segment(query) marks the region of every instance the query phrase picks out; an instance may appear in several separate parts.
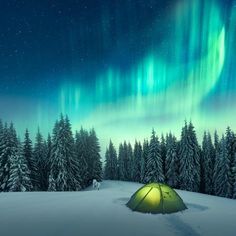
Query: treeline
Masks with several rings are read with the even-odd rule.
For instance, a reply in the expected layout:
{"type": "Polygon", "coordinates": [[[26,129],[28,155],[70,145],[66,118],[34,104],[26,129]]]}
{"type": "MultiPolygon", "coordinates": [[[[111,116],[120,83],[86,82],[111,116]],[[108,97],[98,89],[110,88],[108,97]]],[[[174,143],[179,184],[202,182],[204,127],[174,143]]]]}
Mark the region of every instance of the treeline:
{"type": "Polygon", "coordinates": [[[216,131],[213,138],[209,132],[204,133],[202,144],[198,143],[194,127],[191,121],[188,125],[185,121],[185,125],[182,129],[180,141],[172,133],[168,133],[164,138],[163,134],[159,140],[153,129],[150,140],[145,140],[142,144],[136,140],[134,147],[125,142],[119,145],[118,154],[111,140],[105,155],[105,164],[104,175],[105,179],[129,181],[133,181],[143,183],[156,182],[164,182],[173,187],[178,189],[204,193],[229,198],[236,198],[236,134],[228,127],[225,134],[220,139],[216,131]]]}
{"type": "Polygon", "coordinates": [[[13,191],[76,191],[84,188],[91,184],[93,178],[100,181],[102,177],[102,167],[99,142],[94,129],[89,131],[82,129],[73,136],[69,119],[66,117],[61,116],[59,120],[55,123],[52,136],[49,134],[46,141],[38,130],[34,144],[30,138],[29,131],[26,130],[23,142],[20,141],[13,124],[4,124],[0,120],[0,191],[4,192],[13,191]]]}

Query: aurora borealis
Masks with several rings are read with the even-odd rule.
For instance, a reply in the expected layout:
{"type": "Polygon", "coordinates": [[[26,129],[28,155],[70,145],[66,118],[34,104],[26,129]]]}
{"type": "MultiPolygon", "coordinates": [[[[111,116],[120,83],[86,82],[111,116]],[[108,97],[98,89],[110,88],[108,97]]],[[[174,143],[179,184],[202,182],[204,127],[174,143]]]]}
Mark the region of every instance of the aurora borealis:
{"type": "Polygon", "coordinates": [[[105,146],[110,138],[117,142],[126,139],[132,141],[136,138],[141,140],[149,136],[152,126],[160,133],[172,131],[178,135],[185,119],[193,121],[200,136],[205,128],[212,132],[216,129],[222,133],[229,124],[234,130],[236,119],[236,79],[235,75],[236,43],[236,1],[230,0],[119,0],[82,0],[22,1],[9,0],[0,3],[3,14],[1,14],[0,57],[0,117],[7,121],[13,121],[22,133],[27,126],[33,134],[39,125],[44,134],[48,133],[61,112],[69,116],[75,130],[82,126],[95,128],[105,146]]]}

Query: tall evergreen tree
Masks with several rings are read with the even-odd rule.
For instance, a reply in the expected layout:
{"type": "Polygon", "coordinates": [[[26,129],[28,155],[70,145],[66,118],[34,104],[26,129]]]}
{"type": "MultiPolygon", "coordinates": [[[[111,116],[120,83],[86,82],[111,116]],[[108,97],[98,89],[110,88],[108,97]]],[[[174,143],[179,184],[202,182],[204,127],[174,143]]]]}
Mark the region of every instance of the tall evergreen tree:
{"type": "Polygon", "coordinates": [[[141,169],[142,153],[142,147],[140,143],[140,142],[135,141],[134,151],[133,156],[132,175],[132,180],[136,182],[141,182],[141,169]]]}
{"type": "Polygon", "coordinates": [[[125,141],[124,146],[124,157],[125,173],[125,180],[127,181],[131,181],[132,179],[133,170],[132,172],[133,165],[133,150],[131,145],[129,142],[128,145],[125,141]]]}
{"type": "Polygon", "coordinates": [[[185,126],[183,127],[181,135],[180,150],[180,187],[181,189],[191,191],[195,191],[195,192],[199,191],[200,185],[200,156],[199,147],[196,136],[194,128],[191,122],[190,121],[189,127],[185,121],[185,126]]]}
{"type": "Polygon", "coordinates": [[[68,116],[67,115],[64,121],[65,132],[64,130],[66,156],[67,176],[68,177],[67,182],[67,186],[70,191],[72,190],[75,191],[80,190],[82,186],[81,187],[82,179],[79,173],[80,166],[78,165],[80,164],[77,160],[75,156],[75,143],[72,131],[70,122],[68,116]]]}
{"type": "Polygon", "coordinates": [[[1,191],[9,191],[9,187],[10,171],[11,163],[14,155],[16,155],[17,147],[17,136],[13,123],[11,123],[9,128],[8,129],[7,124],[5,125],[3,133],[4,135],[4,137],[1,144],[1,149],[2,151],[0,159],[1,159],[1,175],[2,173],[1,180],[1,191]]]}
{"type": "Polygon", "coordinates": [[[43,137],[41,134],[39,128],[36,135],[36,138],[33,153],[33,157],[37,167],[37,173],[33,176],[35,176],[35,189],[42,191],[46,191],[47,189],[48,184],[46,183],[48,182],[46,168],[45,170],[46,163],[47,147],[44,142],[43,137]]]}
{"type": "Polygon", "coordinates": [[[4,128],[1,118],[0,120],[0,191],[2,190],[1,187],[2,183],[3,184],[2,182],[4,178],[4,172],[3,157],[4,146],[5,146],[4,128]]]}
{"type": "Polygon", "coordinates": [[[28,168],[30,172],[30,177],[32,185],[32,190],[36,188],[37,184],[37,180],[38,180],[37,176],[38,176],[37,168],[37,164],[35,159],[34,158],[33,153],[32,142],[30,138],[28,129],[26,129],[25,134],[23,145],[23,155],[26,161],[28,168]]]}
{"type": "Polygon", "coordinates": [[[203,137],[202,150],[202,161],[203,165],[202,166],[203,174],[204,192],[208,194],[212,194],[213,192],[213,179],[214,169],[215,157],[215,153],[214,146],[213,146],[210,134],[205,132],[203,137]]]}
{"type": "Polygon", "coordinates": [[[155,132],[156,131],[152,130],[151,140],[150,141],[148,157],[147,162],[147,170],[145,178],[145,182],[149,183],[150,182],[164,182],[163,167],[161,156],[160,144],[159,143],[158,139],[155,134],[155,132]]]}
{"type": "Polygon", "coordinates": [[[89,134],[89,147],[90,159],[90,163],[88,166],[88,172],[90,176],[90,181],[92,182],[93,179],[97,179],[95,180],[100,181],[102,180],[102,165],[100,153],[100,148],[99,141],[97,137],[94,129],[92,129],[89,134]]]}
{"type": "Polygon", "coordinates": [[[17,148],[15,147],[11,154],[10,159],[10,164],[9,179],[7,185],[7,189],[14,192],[18,191],[23,192],[32,190],[32,186],[30,178],[30,172],[27,165],[26,160],[23,154],[22,147],[19,141],[18,142],[17,148]]]}
{"type": "Polygon", "coordinates": [[[105,169],[104,174],[106,179],[114,180],[117,179],[117,169],[118,171],[117,164],[117,154],[114,146],[111,140],[110,141],[109,146],[107,150],[106,149],[105,160],[105,169]]]}
{"type": "Polygon", "coordinates": [[[51,136],[52,135],[48,134],[47,140],[44,144],[44,145],[46,149],[45,156],[46,156],[44,166],[44,175],[45,183],[44,181],[45,185],[45,190],[48,190],[49,184],[50,167],[51,165],[51,158],[50,160],[52,153],[52,143],[51,136]]]}
{"type": "Polygon", "coordinates": [[[144,140],[143,144],[143,148],[141,149],[143,149],[141,159],[141,181],[142,183],[146,183],[145,180],[146,170],[147,166],[147,162],[149,149],[149,145],[148,140],[144,140]]]}
{"type": "Polygon", "coordinates": [[[163,166],[163,174],[166,179],[166,171],[167,171],[165,166],[166,162],[166,156],[167,152],[166,141],[164,136],[162,133],[161,138],[160,146],[161,154],[161,155],[163,166]]]}
{"type": "Polygon", "coordinates": [[[217,196],[226,197],[227,195],[227,191],[228,187],[227,182],[228,184],[228,173],[229,165],[227,157],[227,149],[226,140],[224,136],[223,136],[220,142],[219,149],[216,154],[216,161],[214,175],[214,192],[217,196]]]}
{"type": "Polygon", "coordinates": [[[122,181],[126,180],[125,177],[125,154],[124,145],[121,143],[119,146],[118,162],[118,179],[120,180],[124,180],[122,181]]]}
{"type": "Polygon", "coordinates": [[[166,169],[166,180],[167,184],[173,187],[177,187],[178,183],[178,163],[177,148],[177,141],[175,137],[170,133],[171,134],[167,135],[166,142],[166,151],[167,149],[166,156],[166,165],[165,163],[166,169]]]}
{"type": "Polygon", "coordinates": [[[235,134],[231,131],[232,130],[228,127],[226,131],[225,142],[226,140],[227,158],[228,166],[227,177],[227,190],[226,197],[231,198],[233,197],[234,186],[235,176],[234,163],[236,148],[236,141],[235,134]]]}
{"type": "Polygon", "coordinates": [[[79,132],[76,132],[75,139],[75,156],[77,160],[79,168],[79,173],[78,171],[79,176],[81,176],[82,183],[81,184],[83,188],[87,187],[90,184],[89,181],[88,165],[89,155],[88,148],[89,150],[89,135],[87,131],[82,128],[81,128],[79,132]]]}
{"type": "Polygon", "coordinates": [[[234,182],[233,195],[233,199],[236,199],[236,154],[235,152],[234,163],[234,171],[235,177],[234,175],[235,179],[234,182]]]}
{"type": "Polygon", "coordinates": [[[77,173],[78,173],[78,167],[75,160],[74,155],[74,141],[69,121],[67,116],[65,120],[62,115],[59,122],[57,121],[54,127],[53,134],[52,146],[51,167],[50,173],[49,190],[54,188],[52,185],[55,185],[55,188],[58,191],[64,191],[79,190],[81,187],[80,183],[81,180],[77,173]]]}

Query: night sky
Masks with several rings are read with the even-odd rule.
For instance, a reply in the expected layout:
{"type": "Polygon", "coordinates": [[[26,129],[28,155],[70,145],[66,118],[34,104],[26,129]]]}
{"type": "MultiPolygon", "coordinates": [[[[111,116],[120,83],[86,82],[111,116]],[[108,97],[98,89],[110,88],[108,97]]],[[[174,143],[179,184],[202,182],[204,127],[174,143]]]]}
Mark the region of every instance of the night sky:
{"type": "Polygon", "coordinates": [[[82,125],[87,128],[94,127],[105,146],[110,138],[117,142],[126,139],[132,141],[136,138],[141,140],[149,136],[152,126],[160,133],[172,131],[178,135],[185,119],[192,120],[200,136],[205,128],[210,131],[218,130],[222,133],[228,125],[235,129],[236,117],[236,1],[232,0],[96,0],[7,0],[0,3],[1,12],[0,17],[0,117],[5,121],[13,121],[21,134],[27,126],[33,135],[39,126],[44,135],[51,131],[54,122],[62,112],[70,117],[74,131],[82,125]]]}

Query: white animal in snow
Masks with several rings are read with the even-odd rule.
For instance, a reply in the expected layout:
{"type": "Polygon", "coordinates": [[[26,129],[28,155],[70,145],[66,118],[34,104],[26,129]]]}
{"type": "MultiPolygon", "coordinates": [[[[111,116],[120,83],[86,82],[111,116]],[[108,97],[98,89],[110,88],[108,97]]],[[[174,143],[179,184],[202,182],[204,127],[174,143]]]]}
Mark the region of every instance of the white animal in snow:
{"type": "Polygon", "coordinates": [[[99,190],[100,189],[101,183],[99,182],[95,179],[93,179],[93,188],[99,190]]]}
{"type": "Polygon", "coordinates": [[[101,185],[101,183],[99,182],[97,182],[96,189],[99,190],[101,185]]]}

